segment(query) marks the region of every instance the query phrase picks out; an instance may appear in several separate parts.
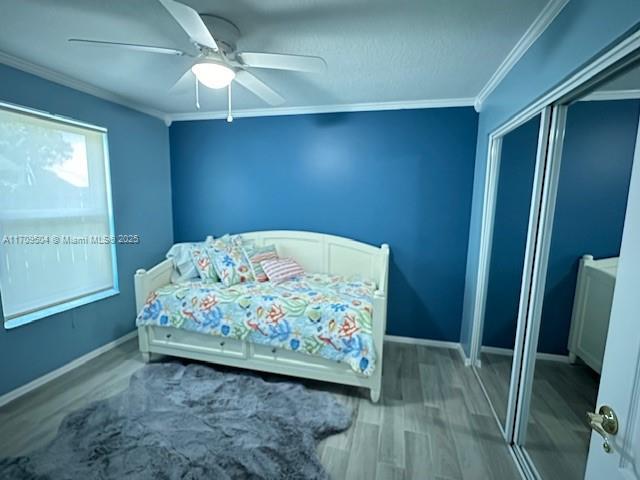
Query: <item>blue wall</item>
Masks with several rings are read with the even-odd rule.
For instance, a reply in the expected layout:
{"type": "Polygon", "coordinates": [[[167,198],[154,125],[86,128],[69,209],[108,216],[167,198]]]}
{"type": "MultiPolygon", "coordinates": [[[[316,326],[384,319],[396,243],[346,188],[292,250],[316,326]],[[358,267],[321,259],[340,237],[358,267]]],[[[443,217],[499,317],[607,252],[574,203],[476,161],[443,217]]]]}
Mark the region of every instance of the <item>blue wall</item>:
{"type": "Polygon", "coordinates": [[[8,67],[0,65],[0,100],[47,111],[108,128],[114,213],[116,234],[139,234],[143,242],[137,246],[117,246],[117,253],[120,293],[116,296],[62,313],[10,330],[0,329],[0,395],[7,392],[57,368],[82,355],[122,336],[135,328],[135,306],[133,284],[133,274],[137,268],[151,266],[160,260],[172,242],[172,227],[168,130],[161,120],[59,85],[8,67]]]}
{"type": "Polygon", "coordinates": [[[483,335],[483,345],[513,349],[515,341],[522,275],[526,245],[529,215],[535,168],[540,121],[540,116],[538,115],[504,137],[502,146],[491,256],[488,282],[483,335]]]}
{"type": "Polygon", "coordinates": [[[640,2],[636,0],[610,0],[606,1],[574,1],[569,3],[514,67],[488,98],[484,104],[479,118],[469,243],[461,334],[461,341],[466,352],[470,354],[470,347],[478,265],[484,183],[487,161],[488,138],[489,134],[561,82],[573,72],[586,64],[600,52],[635,29],[640,21],[640,2]]]}
{"type": "Polygon", "coordinates": [[[453,341],[459,340],[477,121],[477,114],[470,108],[436,109],[311,115],[240,119],[230,125],[221,120],[174,123],[170,129],[174,230],[175,241],[198,240],[210,234],[268,229],[310,230],[347,237],[373,244],[390,243],[391,255],[388,334],[453,341]]]}
{"type": "Polygon", "coordinates": [[[591,254],[596,258],[605,258],[619,255],[640,110],[640,101],[636,100],[579,102],[569,108],[550,251],[548,272],[538,350],[546,353],[567,354],[567,345],[579,260],[582,255],[591,254]]]}

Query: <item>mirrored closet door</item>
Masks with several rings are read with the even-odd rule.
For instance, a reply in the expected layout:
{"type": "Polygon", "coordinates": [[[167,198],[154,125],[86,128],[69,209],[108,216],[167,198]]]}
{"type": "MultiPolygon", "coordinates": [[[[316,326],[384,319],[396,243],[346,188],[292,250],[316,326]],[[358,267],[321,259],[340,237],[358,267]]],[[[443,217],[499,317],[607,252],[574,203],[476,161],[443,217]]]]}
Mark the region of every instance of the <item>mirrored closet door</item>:
{"type": "Polygon", "coordinates": [[[517,372],[519,362],[513,357],[516,350],[518,318],[522,308],[521,291],[533,194],[536,175],[536,162],[542,123],[540,114],[494,140],[496,150],[492,167],[492,185],[493,207],[490,213],[493,217],[492,227],[487,236],[490,240],[487,245],[489,253],[486,269],[486,283],[483,314],[483,325],[475,371],[505,432],[509,429],[507,423],[512,378],[517,372]]]}
{"type": "Polygon", "coordinates": [[[535,355],[525,369],[523,416],[516,442],[523,447],[535,473],[542,479],[580,480],[584,478],[592,428],[585,422],[586,412],[595,412],[623,231],[640,117],[640,96],[627,93],[640,91],[640,66],[625,71],[598,87],[565,104],[558,105],[558,143],[553,147],[560,153],[553,157],[555,176],[555,194],[548,252],[544,252],[546,267],[541,273],[544,277],[544,288],[537,294],[538,313],[531,318],[532,341],[536,334],[535,355]]]}

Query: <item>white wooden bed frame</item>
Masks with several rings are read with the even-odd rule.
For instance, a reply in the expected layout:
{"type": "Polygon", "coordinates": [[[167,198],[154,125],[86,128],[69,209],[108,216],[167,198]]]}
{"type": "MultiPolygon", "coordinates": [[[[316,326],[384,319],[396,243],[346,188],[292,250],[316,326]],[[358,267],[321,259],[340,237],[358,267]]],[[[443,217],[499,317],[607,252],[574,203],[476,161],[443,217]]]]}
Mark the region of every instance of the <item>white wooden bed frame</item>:
{"type": "MultiPolygon", "coordinates": [[[[275,244],[279,255],[294,257],[308,272],[319,272],[338,275],[358,275],[375,280],[378,284],[373,299],[373,333],[377,359],[376,369],[370,377],[356,373],[348,365],[313,356],[249,342],[185,331],[169,327],[143,326],[138,328],[140,350],[145,361],[149,362],[151,354],[161,354],[250,369],[361,387],[369,389],[372,403],[379,400],[381,389],[383,350],[383,342],[386,326],[389,258],[389,246],[385,243],[379,248],[349,239],[325,234],[297,231],[261,231],[241,234],[244,239],[254,240],[257,245],[275,244]]],[[[159,288],[170,283],[173,264],[171,260],[165,260],[149,270],[139,269],[135,274],[136,309],[140,313],[150,293],[159,288]]]]}
{"type": "Polygon", "coordinates": [[[575,363],[578,356],[597,373],[601,373],[602,364],[607,336],[618,263],[618,257],[607,258],[595,260],[592,255],[584,255],[580,261],[575,293],[568,347],[570,363],[575,363]]]}

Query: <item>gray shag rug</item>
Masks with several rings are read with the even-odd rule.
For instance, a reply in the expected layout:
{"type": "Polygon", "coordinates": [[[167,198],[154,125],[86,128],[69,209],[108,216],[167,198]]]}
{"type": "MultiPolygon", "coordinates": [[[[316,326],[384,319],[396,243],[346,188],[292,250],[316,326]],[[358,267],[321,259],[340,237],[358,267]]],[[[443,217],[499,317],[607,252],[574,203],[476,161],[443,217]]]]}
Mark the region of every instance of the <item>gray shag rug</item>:
{"type": "Polygon", "coordinates": [[[317,442],[331,434],[346,430],[351,424],[352,411],[329,393],[315,391],[287,381],[265,381],[258,375],[233,371],[220,371],[202,364],[159,363],[148,365],[133,375],[128,389],[113,397],[93,403],[68,415],[63,421],[53,442],[46,447],[27,456],[0,460],[0,479],[137,479],[325,479],[329,477],[316,455],[317,442]]]}

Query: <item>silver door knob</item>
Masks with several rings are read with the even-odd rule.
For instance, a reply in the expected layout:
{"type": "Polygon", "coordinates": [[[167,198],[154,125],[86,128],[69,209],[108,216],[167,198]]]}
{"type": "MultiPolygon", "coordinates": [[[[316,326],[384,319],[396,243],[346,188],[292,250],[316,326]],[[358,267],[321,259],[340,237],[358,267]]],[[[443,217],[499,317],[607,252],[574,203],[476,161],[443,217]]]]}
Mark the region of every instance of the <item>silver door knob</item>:
{"type": "Polygon", "coordinates": [[[591,429],[600,434],[603,438],[603,448],[607,453],[611,453],[612,449],[609,440],[609,435],[616,435],[619,428],[618,419],[615,413],[611,407],[605,405],[599,408],[598,413],[587,412],[586,416],[587,422],[591,429]]]}

